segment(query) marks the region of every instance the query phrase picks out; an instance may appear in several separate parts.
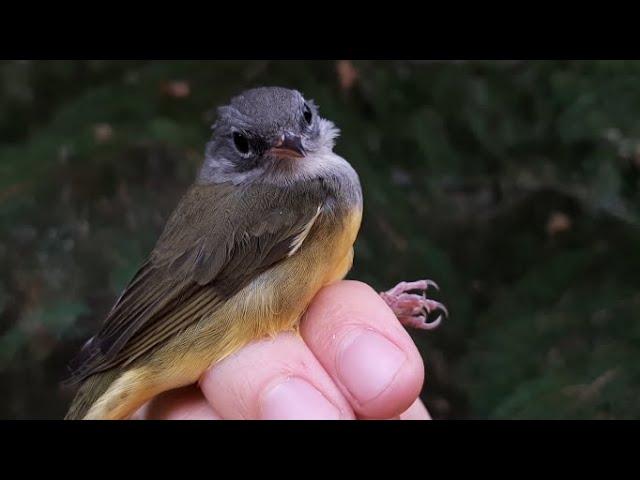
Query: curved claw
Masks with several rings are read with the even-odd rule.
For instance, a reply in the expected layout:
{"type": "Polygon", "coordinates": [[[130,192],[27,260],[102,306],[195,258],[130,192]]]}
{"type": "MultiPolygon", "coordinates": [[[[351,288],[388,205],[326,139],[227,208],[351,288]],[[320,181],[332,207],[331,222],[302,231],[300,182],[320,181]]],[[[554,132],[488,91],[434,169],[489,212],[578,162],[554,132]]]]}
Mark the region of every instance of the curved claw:
{"type": "Polygon", "coordinates": [[[423,324],[422,328],[426,330],[432,330],[438,327],[442,321],[442,315],[439,315],[434,321],[430,322],[425,321],[423,324]]]}
{"type": "MultiPolygon", "coordinates": [[[[440,291],[440,288],[436,282],[432,280],[425,280],[425,281],[427,288],[430,286],[434,288],[436,291],[440,291]]],[[[426,291],[426,288],[425,289],[426,291]]]]}
{"type": "Polygon", "coordinates": [[[433,300],[426,299],[425,302],[424,309],[427,313],[431,313],[433,311],[438,309],[442,311],[447,318],[449,317],[449,313],[447,308],[441,303],[433,300]]]}
{"type": "Polygon", "coordinates": [[[425,316],[425,320],[421,328],[427,330],[432,330],[438,327],[441,323],[443,319],[443,315],[447,318],[449,317],[449,313],[447,308],[441,303],[433,300],[428,300],[424,308],[425,312],[425,316]],[[435,310],[439,310],[443,313],[434,320],[429,322],[426,319],[428,318],[428,314],[435,310]]]}
{"type": "Polygon", "coordinates": [[[434,321],[427,321],[427,317],[423,315],[416,315],[418,316],[403,317],[399,317],[400,322],[404,325],[410,327],[422,330],[431,330],[435,329],[439,326],[442,321],[442,315],[438,316],[434,321]]]}

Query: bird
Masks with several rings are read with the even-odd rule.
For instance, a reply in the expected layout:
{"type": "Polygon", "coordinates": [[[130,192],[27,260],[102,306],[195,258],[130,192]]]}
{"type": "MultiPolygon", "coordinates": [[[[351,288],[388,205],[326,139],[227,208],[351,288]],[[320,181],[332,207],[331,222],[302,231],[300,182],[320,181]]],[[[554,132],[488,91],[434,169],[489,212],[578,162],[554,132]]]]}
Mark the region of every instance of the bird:
{"type": "MultiPolygon", "coordinates": [[[[339,131],[333,122],[320,116],[318,106],[297,90],[279,87],[254,87],[235,96],[219,108],[197,177],[168,219],[155,247],[128,283],[99,328],[71,362],[69,382],[80,385],[64,419],[73,420],[127,419],[149,400],[162,392],[195,383],[204,371],[254,340],[274,336],[283,331],[295,331],[308,305],[320,288],[344,278],[352,267],[355,241],[363,218],[363,196],[359,177],[351,165],[333,151],[339,131]]],[[[431,279],[402,283],[380,294],[404,325],[429,330],[438,326],[443,315],[431,322],[427,316],[436,309],[448,315],[445,306],[426,297],[426,289],[437,286],[431,279]]]]}

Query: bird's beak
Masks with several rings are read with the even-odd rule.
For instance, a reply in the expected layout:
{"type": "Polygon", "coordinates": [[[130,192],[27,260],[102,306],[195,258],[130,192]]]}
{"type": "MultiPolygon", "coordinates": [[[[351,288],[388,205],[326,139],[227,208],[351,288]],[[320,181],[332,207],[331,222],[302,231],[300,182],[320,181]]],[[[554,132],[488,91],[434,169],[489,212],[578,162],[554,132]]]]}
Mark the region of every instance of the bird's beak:
{"type": "Polygon", "coordinates": [[[278,139],[268,151],[268,153],[274,156],[282,158],[301,158],[305,157],[306,153],[300,137],[289,133],[286,133],[278,139]]]}

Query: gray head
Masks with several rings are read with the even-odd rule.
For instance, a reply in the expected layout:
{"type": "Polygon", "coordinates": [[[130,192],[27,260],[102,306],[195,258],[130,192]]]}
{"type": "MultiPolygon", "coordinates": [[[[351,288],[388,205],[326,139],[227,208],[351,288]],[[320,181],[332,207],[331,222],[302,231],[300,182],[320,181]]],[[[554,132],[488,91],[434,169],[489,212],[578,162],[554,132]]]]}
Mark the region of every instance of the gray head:
{"type": "Polygon", "coordinates": [[[233,98],[229,104],[218,109],[218,118],[213,127],[213,136],[206,148],[206,157],[198,178],[199,183],[217,183],[231,181],[237,184],[253,181],[286,181],[312,169],[331,153],[338,131],[331,122],[319,117],[317,108],[311,100],[306,100],[299,91],[277,87],[264,87],[248,90],[233,98]]]}

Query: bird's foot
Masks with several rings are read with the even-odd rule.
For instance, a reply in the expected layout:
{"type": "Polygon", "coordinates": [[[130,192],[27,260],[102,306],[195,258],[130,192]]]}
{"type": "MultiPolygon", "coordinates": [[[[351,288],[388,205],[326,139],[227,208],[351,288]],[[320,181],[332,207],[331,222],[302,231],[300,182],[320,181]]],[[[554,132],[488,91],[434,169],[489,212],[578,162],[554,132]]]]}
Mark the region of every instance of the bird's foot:
{"type": "Polygon", "coordinates": [[[401,282],[391,289],[385,292],[380,293],[382,298],[394,312],[401,323],[406,326],[426,330],[431,330],[437,328],[442,321],[443,315],[448,318],[449,314],[445,306],[439,302],[426,298],[426,292],[430,286],[438,290],[440,290],[436,283],[430,280],[421,280],[413,282],[401,282]],[[437,310],[443,312],[434,320],[429,322],[428,315],[437,310]]]}

